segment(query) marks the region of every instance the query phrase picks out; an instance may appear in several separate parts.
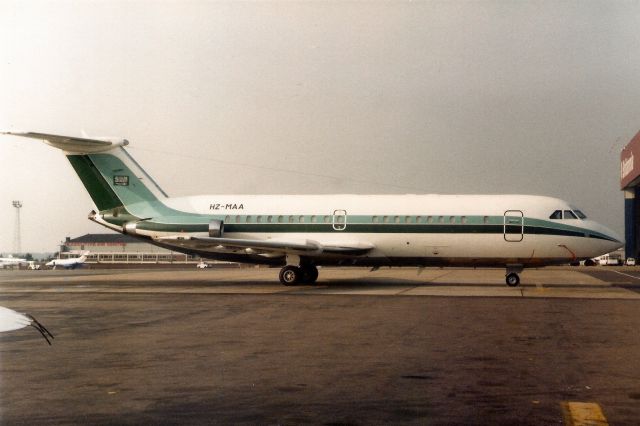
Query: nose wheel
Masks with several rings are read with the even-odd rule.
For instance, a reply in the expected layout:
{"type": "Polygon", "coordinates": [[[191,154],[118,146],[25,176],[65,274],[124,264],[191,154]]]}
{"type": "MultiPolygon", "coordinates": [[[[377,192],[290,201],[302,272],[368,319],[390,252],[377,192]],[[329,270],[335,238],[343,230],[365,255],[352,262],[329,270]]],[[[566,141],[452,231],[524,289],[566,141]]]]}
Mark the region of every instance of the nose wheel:
{"type": "Polygon", "coordinates": [[[511,272],[506,275],[506,284],[511,287],[515,287],[519,285],[520,281],[519,275],[515,272],[511,272]]]}

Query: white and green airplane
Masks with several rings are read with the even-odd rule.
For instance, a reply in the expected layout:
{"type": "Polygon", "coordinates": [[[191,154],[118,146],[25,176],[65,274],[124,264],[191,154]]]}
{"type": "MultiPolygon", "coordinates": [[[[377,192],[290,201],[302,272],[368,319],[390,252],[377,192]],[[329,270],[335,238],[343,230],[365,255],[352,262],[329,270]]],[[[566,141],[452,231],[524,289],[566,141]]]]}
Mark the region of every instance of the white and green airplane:
{"type": "Polygon", "coordinates": [[[595,257],[622,247],[621,239],[605,227],[589,219],[579,210],[562,200],[543,196],[511,195],[210,195],[170,198],[126,151],[126,139],[92,139],[36,133],[3,132],[4,134],[39,139],[63,151],[98,208],[89,214],[89,219],[111,229],[175,251],[228,261],[282,266],[279,277],[283,285],[316,282],[320,265],[365,266],[375,268],[383,266],[440,266],[505,267],[507,285],[517,286],[520,281],[519,274],[524,268],[566,263],[595,257]]]}

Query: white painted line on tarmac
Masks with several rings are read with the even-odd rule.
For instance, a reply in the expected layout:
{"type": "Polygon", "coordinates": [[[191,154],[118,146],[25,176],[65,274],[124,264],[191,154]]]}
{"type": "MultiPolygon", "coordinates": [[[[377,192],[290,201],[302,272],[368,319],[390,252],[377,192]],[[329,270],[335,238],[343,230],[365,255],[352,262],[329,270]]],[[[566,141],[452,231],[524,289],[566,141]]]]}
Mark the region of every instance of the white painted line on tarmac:
{"type": "Polygon", "coordinates": [[[611,272],[614,272],[618,274],[632,278],[638,280],[640,280],[640,277],[638,277],[633,275],[627,274],[619,271],[615,271],[615,270],[611,272]]]}

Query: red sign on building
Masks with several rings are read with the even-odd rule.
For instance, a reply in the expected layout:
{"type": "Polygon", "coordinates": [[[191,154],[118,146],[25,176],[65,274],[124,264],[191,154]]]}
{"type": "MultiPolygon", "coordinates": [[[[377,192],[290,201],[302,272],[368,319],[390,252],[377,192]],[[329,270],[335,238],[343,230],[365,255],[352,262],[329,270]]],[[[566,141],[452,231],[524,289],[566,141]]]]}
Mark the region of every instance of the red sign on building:
{"type": "Polygon", "coordinates": [[[640,132],[638,132],[622,151],[621,154],[621,164],[620,169],[621,189],[624,189],[628,187],[633,183],[637,183],[637,181],[640,176],[640,132]]]}

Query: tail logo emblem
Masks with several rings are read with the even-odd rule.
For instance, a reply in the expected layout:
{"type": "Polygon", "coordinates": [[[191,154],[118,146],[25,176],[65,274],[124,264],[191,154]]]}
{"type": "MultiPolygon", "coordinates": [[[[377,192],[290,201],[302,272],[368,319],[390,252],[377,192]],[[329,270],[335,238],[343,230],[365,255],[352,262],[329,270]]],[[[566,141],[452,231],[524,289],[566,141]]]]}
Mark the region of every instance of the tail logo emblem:
{"type": "Polygon", "coordinates": [[[115,186],[129,186],[129,176],[125,175],[114,175],[113,180],[115,186]]]}

